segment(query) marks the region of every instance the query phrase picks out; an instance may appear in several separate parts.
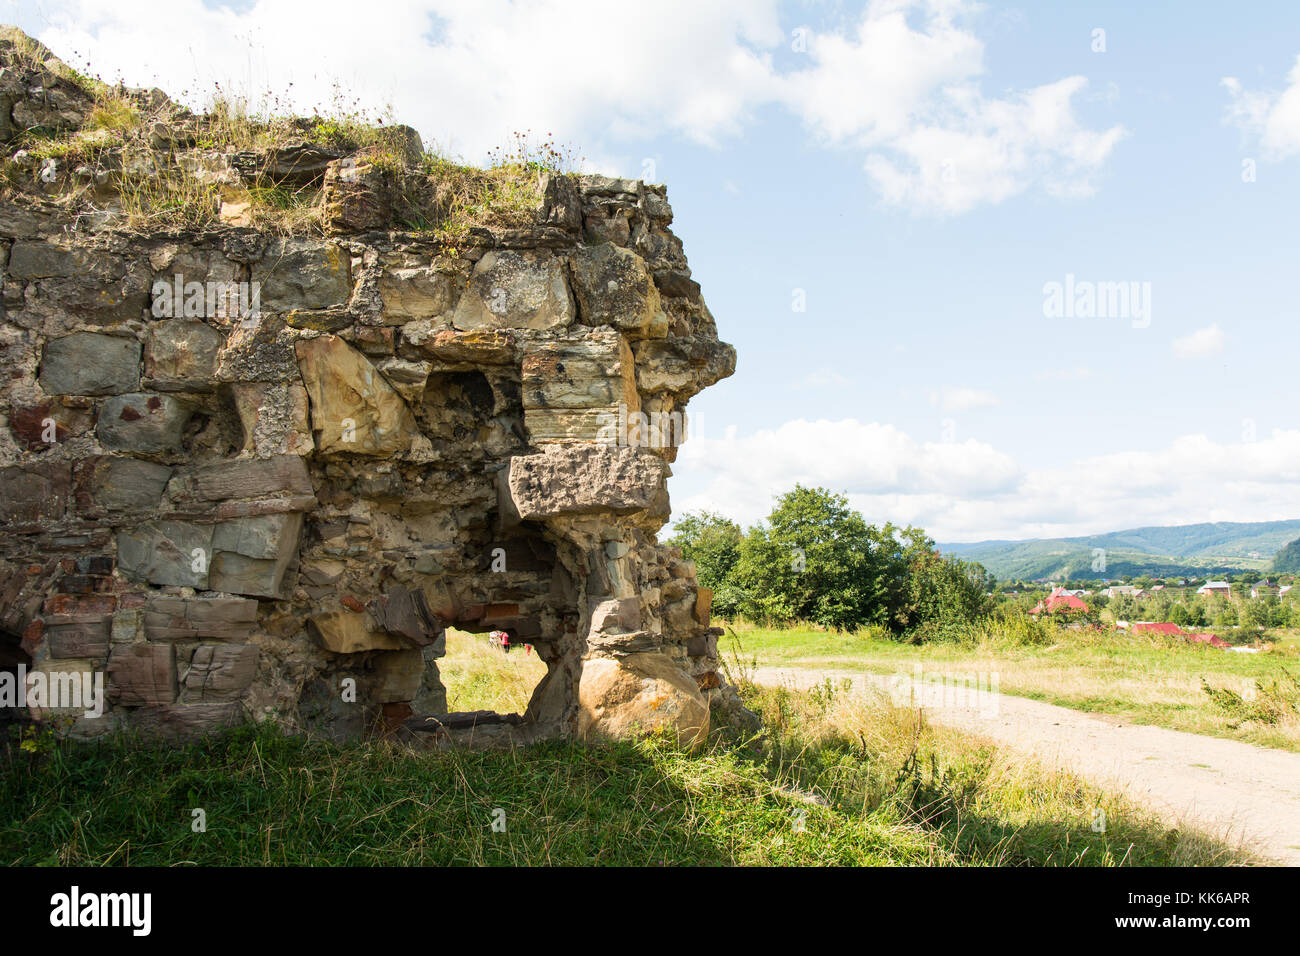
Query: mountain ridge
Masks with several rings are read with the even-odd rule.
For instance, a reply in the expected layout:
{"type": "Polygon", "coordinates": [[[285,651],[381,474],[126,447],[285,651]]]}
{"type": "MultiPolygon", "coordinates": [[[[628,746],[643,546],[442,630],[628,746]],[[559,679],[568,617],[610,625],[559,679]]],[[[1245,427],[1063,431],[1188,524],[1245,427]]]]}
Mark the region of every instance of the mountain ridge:
{"type": "Polygon", "coordinates": [[[937,544],[939,551],[979,563],[999,578],[1079,578],[1150,574],[1158,576],[1193,575],[1267,569],[1275,555],[1300,535],[1300,518],[1264,522],[1205,522],[1182,525],[1138,527],[1092,535],[1014,540],[992,539],[975,542],[937,544]],[[1094,568],[1103,556],[1096,549],[1104,550],[1104,567],[1094,568]]]}

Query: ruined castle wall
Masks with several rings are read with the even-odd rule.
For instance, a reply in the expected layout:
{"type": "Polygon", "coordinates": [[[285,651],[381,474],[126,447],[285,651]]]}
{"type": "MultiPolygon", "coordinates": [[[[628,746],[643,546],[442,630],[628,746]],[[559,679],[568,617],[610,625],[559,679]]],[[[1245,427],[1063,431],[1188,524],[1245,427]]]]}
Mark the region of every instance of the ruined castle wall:
{"type": "MultiPolygon", "coordinates": [[[[549,670],[521,721],[476,731],[515,739],[639,731],[666,724],[691,741],[708,729],[709,702],[722,702],[708,592],[696,585],[693,567],[654,538],[670,513],[666,485],[688,399],[735,368],[675,238],[664,188],[631,180],[539,173],[538,204],[524,228],[474,228],[455,242],[389,222],[384,186],[349,156],[320,157],[326,234],[286,237],[229,221],[202,230],[128,231],[107,197],[86,215],[47,195],[12,190],[0,202],[0,641],[35,672],[103,674],[109,705],[101,716],[61,715],[72,733],[88,735],[124,727],[183,737],[252,718],[341,737],[443,726],[424,719],[447,710],[438,668],[445,627],[499,631],[534,646],[549,670]]],[[[54,78],[29,77],[0,90],[0,134],[11,136],[41,108],[48,122],[76,125],[86,105],[54,78]]],[[[237,184],[241,157],[216,152],[202,160],[237,184]]],[[[42,166],[53,187],[89,174],[42,166]]]]}

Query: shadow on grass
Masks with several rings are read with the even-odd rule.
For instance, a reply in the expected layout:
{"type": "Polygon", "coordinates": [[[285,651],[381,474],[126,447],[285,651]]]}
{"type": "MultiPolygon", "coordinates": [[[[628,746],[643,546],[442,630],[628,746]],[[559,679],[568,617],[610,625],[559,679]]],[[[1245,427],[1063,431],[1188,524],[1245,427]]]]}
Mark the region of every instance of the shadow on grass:
{"type": "Polygon", "coordinates": [[[336,745],[280,735],[267,728],[245,728],[184,747],[152,744],[121,737],[89,743],[52,742],[44,753],[28,753],[9,743],[0,757],[0,859],[9,864],[258,865],[374,865],[715,864],[731,862],[726,853],[688,822],[689,799],[644,749],[622,744],[587,748],[568,744],[546,744],[518,751],[418,752],[383,744],[336,745]],[[207,832],[194,832],[195,809],[204,810],[207,832]]]}

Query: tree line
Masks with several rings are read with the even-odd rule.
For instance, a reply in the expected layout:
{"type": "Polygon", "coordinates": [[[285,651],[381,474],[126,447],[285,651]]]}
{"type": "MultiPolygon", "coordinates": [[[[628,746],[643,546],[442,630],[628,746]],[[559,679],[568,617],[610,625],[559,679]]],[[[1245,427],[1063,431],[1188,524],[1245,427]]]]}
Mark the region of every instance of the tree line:
{"type": "Polygon", "coordinates": [[[922,627],[965,623],[986,615],[992,610],[994,579],[981,565],[938,553],[934,542],[919,528],[869,524],[848,502],[846,497],[825,489],[799,486],[779,497],[768,518],[744,531],[733,521],[712,512],[688,513],[675,524],[673,535],[666,541],[695,563],[699,584],[714,590],[713,612],[724,620],[739,617],[767,626],[806,621],[841,630],[877,625],[900,635],[922,627]]]}

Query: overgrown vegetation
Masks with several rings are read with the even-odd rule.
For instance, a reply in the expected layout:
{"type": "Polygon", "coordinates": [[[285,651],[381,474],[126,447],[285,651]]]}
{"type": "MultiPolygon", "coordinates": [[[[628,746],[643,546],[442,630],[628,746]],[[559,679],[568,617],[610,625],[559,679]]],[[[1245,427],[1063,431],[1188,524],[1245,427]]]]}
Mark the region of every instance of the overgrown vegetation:
{"type": "Polygon", "coordinates": [[[1259,681],[1249,687],[1244,694],[1226,687],[1213,687],[1202,677],[1201,688],[1219,708],[1238,722],[1256,722],[1269,725],[1276,725],[1300,716],[1300,679],[1284,668],[1278,676],[1259,681]]]}
{"type": "Polygon", "coordinates": [[[575,172],[584,160],[573,147],[556,143],[551,133],[537,141],[529,132],[514,132],[507,144],[489,152],[482,169],[422,147],[413,131],[393,122],[391,110],[372,112],[336,86],[330,103],[295,117],[288,99],[268,93],[255,103],[216,86],[202,113],[194,114],[165,98],[104,83],[66,66],[18,30],[0,55],[23,70],[55,69],[94,98],[78,130],[29,129],[21,133],[0,164],[0,187],[7,192],[37,192],[82,214],[111,218],[118,227],[133,230],[198,230],[228,222],[286,234],[320,234],[327,226],[321,178],[286,180],[274,168],[278,151],[313,147],[341,158],[351,157],[383,177],[395,227],[434,233],[455,255],[473,228],[523,228],[534,222],[547,177],[575,172]]]}

